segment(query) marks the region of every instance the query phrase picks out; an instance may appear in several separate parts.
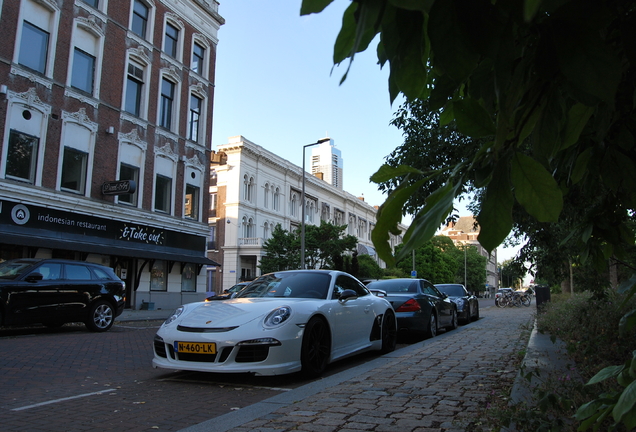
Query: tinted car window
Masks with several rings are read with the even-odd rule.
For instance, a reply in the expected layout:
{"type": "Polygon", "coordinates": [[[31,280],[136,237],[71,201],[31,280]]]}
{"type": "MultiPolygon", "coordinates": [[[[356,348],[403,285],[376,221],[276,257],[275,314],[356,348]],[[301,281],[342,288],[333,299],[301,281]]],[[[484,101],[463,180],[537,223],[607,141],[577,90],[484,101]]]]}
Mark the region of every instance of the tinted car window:
{"type": "Polygon", "coordinates": [[[435,287],[440,291],[450,296],[457,297],[467,296],[466,290],[460,285],[457,285],[450,284],[446,285],[440,285],[435,287]]]}
{"type": "Polygon", "coordinates": [[[388,293],[418,293],[418,280],[414,279],[395,279],[393,280],[386,280],[375,282],[370,283],[369,286],[375,289],[380,289],[388,293]]]}
{"type": "Polygon", "coordinates": [[[110,280],[111,278],[106,272],[94,266],[93,271],[99,280],[110,280]]]}
{"type": "Polygon", "coordinates": [[[86,266],[80,265],[68,265],[68,263],[65,267],[65,273],[66,279],[71,280],[88,280],[92,279],[90,271],[86,266]]]}
{"type": "Polygon", "coordinates": [[[62,266],[58,263],[45,263],[37,268],[33,273],[38,273],[42,274],[44,280],[57,280],[61,279],[61,270],[62,266]]]}
{"type": "Polygon", "coordinates": [[[354,290],[359,297],[365,296],[370,293],[365,286],[360,283],[354,279],[345,275],[341,275],[337,277],[332,298],[334,299],[338,299],[343,291],[347,289],[354,290]]]}
{"type": "Polygon", "coordinates": [[[237,294],[237,298],[254,297],[280,297],[303,298],[312,298],[325,299],[327,295],[330,280],[330,276],[325,273],[295,272],[288,272],[284,273],[276,273],[265,275],[254,281],[237,294]]]}
{"type": "Polygon", "coordinates": [[[6,262],[0,264],[0,279],[7,279],[11,280],[17,277],[22,274],[23,270],[27,268],[33,264],[30,263],[6,261],[6,262]]]}
{"type": "Polygon", "coordinates": [[[430,295],[437,297],[442,297],[438,290],[432,285],[429,284],[425,282],[423,282],[423,290],[425,294],[430,295]]]}

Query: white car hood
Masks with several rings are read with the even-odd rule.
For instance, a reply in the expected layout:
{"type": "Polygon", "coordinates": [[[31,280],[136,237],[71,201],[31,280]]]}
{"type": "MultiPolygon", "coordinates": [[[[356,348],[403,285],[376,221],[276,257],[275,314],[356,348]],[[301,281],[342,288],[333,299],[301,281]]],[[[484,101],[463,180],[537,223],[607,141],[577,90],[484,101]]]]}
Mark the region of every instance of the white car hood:
{"type": "Polygon", "coordinates": [[[187,312],[178,321],[180,326],[199,328],[221,328],[236,327],[244,325],[249,322],[258,319],[262,319],[266,314],[280,306],[287,305],[291,306],[300,300],[296,299],[267,299],[259,298],[257,299],[239,299],[212,301],[191,305],[187,312]]]}

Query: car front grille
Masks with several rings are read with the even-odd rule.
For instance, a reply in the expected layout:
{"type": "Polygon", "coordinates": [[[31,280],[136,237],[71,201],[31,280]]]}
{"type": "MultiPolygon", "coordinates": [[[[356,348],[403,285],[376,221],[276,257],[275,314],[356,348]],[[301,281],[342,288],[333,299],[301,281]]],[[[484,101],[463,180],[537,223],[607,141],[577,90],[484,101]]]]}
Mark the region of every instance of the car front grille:
{"type": "Polygon", "coordinates": [[[258,362],[266,360],[269,352],[269,346],[263,345],[246,345],[240,347],[235,360],[238,363],[258,362]]]}
{"type": "Polygon", "coordinates": [[[165,346],[166,346],[163,340],[159,340],[155,338],[154,341],[154,348],[156,355],[163,358],[167,358],[167,355],[165,346]]]}

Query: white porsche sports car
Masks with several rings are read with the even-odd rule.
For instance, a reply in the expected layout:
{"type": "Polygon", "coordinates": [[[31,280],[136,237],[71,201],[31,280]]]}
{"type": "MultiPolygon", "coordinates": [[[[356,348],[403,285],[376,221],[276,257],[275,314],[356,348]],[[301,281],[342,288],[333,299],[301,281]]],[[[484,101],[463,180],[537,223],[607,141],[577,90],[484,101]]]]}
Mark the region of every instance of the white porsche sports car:
{"type": "Polygon", "coordinates": [[[272,273],[261,276],[245,288],[235,298],[193,303],[181,306],[163,324],[154,338],[154,367],[182,370],[235,373],[253,373],[257,375],[276,375],[302,371],[308,378],[320,375],[330,362],[364,351],[377,350],[386,353],[394,350],[396,345],[396,320],[394,311],[387,300],[371,294],[363,284],[347,273],[328,270],[298,270],[272,273]]]}

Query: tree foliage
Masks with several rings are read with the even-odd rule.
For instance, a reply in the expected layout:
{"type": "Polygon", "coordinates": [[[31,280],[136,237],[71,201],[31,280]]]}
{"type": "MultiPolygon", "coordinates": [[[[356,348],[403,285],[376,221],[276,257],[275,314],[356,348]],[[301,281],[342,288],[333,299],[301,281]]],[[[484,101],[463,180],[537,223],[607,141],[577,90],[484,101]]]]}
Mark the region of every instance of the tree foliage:
{"type": "MultiPolygon", "coordinates": [[[[343,235],[346,227],[324,222],[320,226],[310,225],[305,225],[305,268],[337,268],[337,262],[343,263],[343,255],[349,254],[354,251],[357,245],[357,237],[350,235],[343,235]]],[[[272,231],[272,236],[264,243],[263,248],[265,254],[261,259],[259,267],[263,273],[287,270],[300,268],[300,229],[290,232],[277,225],[272,231]]]]}
{"type": "MultiPolygon", "coordinates": [[[[366,50],[377,34],[380,40],[377,50],[379,63],[390,67],[389,90],[391,101],[401,93],[410,101],[427,100],[431,110],[440,110],[441,125],[454,121],[460,133],[473,139],[488,137],[470,157],[449,168],[450,176],[427,197],[426,205],[419,210],[404,238],[405,246],[395,258],[400,259],[430,237],[453,208],[453,201],[471,180],[485,191],[478,219],[481,227],[479,242],[490,251],[500,244],[513,229],[513,207],[518,204],[533,221],[544,224],[558,221],[564,206],[564,197],[582,190],[602,193],[593,205],[580,215],[571,233],[577,236],[582,258],[620,256],[626,243],[633,243],[633,236],[625,227],[628,210],[636,208],[636,162],[634,109],[636,45],[636,10],[633,2],[614,0],[514,0],[493,2],[486,0],[356,0],[346,9],[341,30],[334,47],[334,64],[354,59],[355,53],[366,50]]],[[[384,166],[371,178],[378,183],[402,178],[379,211],[373,238],[380,257],[390,264],[394,258],[388,241],[390,232],[396,232],[405,203],[420,187],[434,181],[439,173],[403,165],[396,167],[384,166]]],[[[303,0],[301,13],[321,12],[330,0],[303,0]]]]}
{"type": "MultiPolygon", "coordinates": [[[[405,274],[409,274],[413,268],[417,271],[417,276],[428,280],[434,283],[462,283],[472,292],[484,290],[486,279],[486,267],[487,261],[486,257],[481,256],[475,247],[468,245],[464,254],[464,245],[460,248],[456,247],[448,236],[436,236],[413,251],[410,257],[406,257],[397,263],[397,267],[405,274]]],[[[396,249],[398,253],[402,246],[398,245],[396,249]]]]}

